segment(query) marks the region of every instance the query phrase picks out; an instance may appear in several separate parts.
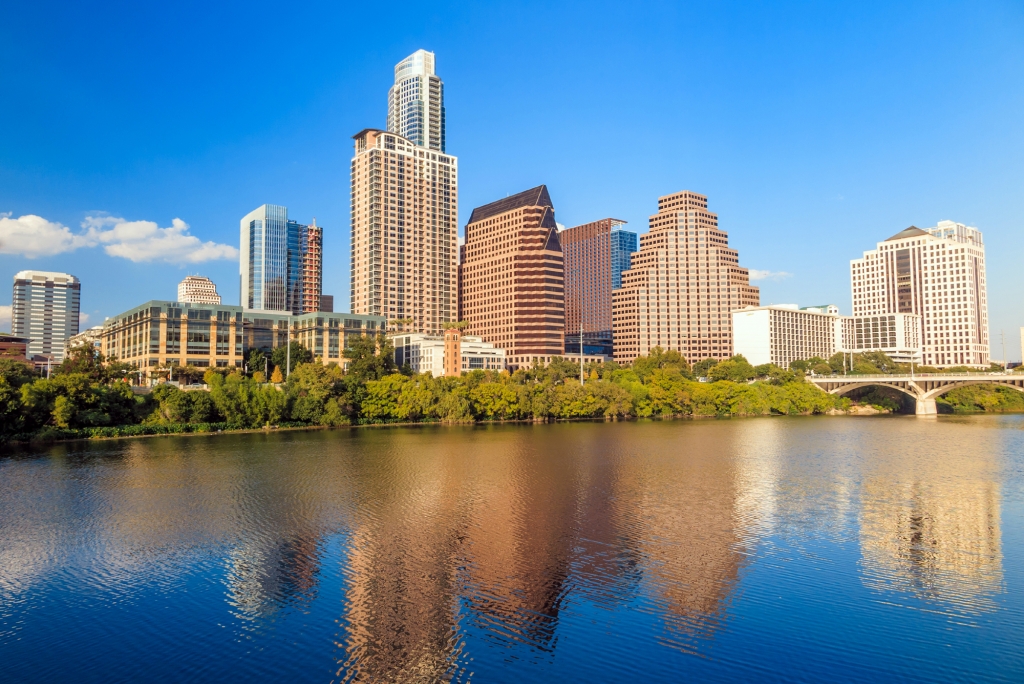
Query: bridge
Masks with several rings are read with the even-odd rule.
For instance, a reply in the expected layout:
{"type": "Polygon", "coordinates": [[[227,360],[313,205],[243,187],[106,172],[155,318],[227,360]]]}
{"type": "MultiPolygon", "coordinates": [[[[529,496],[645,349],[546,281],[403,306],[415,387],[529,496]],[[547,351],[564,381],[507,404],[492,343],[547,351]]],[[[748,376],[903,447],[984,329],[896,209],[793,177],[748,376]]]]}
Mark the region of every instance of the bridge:
{"type": "Polygon", "coordinates": [[[982,384],[990,384],[1008,386],[1024,393],[1024,374],[980,373],[962,373],[957,374],[876,375],[860,375],[808,376],[806,380],[828,393],[841,396],[855,389],[870,386],[881,386],[893,388],[913,398],[916,402],[916,415],[937,415],[936,398],[949,391],[961,387],[982,384]]]}

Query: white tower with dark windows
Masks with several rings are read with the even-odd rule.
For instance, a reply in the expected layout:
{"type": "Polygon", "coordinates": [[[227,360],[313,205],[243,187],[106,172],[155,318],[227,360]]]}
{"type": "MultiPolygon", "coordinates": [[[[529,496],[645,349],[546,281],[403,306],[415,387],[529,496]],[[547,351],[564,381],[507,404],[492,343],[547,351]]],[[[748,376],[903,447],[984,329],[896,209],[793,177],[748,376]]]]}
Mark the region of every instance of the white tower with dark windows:
{"type": "Polygon", "coordinates": [[[395,68],[395,81],[388,94],[387,131],[399,134],[416,145],[445,153],[445,115],[443,82],[435,73],[435,53],[419,50],[397,64],[395,68]]]}
{"type": "Polygon", "coordinates": [[[53,357],[54,362],[59,363],[64,359],[67,339],[79,333],[80,304],[80,282],[77,277],[66,273],[25,270],[15,274],[12,303],[12,334],[30,339],[27,348],[28,355],[44,355],[53,357]]]}

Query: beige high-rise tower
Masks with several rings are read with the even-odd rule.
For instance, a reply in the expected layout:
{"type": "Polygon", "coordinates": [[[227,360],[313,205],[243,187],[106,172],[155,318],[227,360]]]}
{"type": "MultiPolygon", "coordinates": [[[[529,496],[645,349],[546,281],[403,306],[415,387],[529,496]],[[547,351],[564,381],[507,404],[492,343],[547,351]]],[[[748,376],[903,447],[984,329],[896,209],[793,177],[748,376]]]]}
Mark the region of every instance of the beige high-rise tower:
{"type": "Polygon", "coordinates": [[[724,359],[732,355],[731,311],[759,304],[759,288],[750,285],[748,270],[739,265],[738,252],[728,246],[728,235],[718,228],[717,215],[708,211],[706,196],[684,191],[658,198],[659,211],[649,219],[649,232],[640,236],[640,250],[633,254],[630,269],[622,273],[622,288],[613,291],[613,335],[615,361],[630,362],[657,347],[680,351],[691,363],[706,358],[724,359]]]}
{"type": "Polygon", "coordinates": [[[365,129],[355,136],[355,155],[351,163],[351,312],[358,314],[382,316],[388,319],[412,319],[406,331],[440,334],[444,322],[457,320],[457,158],[420,146],[397,134],[375,129],[365,129]]]}

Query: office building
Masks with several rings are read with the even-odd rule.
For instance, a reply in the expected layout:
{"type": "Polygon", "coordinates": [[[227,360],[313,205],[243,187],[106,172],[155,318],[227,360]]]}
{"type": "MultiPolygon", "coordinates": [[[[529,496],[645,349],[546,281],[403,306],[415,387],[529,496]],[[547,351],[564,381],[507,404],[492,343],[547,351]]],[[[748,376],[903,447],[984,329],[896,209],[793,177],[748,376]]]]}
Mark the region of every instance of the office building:
{"type": "Polygon", "coordinates": [[[317,226],[315,217],[311,224],[305,227],[305,234],[303,244],[303,278],[302,313],[308,313],[322,311],[322,273],[323,269],[322,254],[322,227],[317,226]]]}
{"type": "Polygon", "coordinates": [[[29,339],[27,350],[28,356],[41,355],[49,357],[57,364],[64,359],[66,340],[79,333],[80,305],[80,282],[77,277],[64,273],[27,270],[15,273],[12,302],[12,335],[29,339]]]}
{"type": "Polygon", "coordinates": [[[457,259],[458,239],[457,210],[457,158],[416,145],[402,136],[374,129],[365,129],[355,136],[355,156],[351,162],[352,226],[351,251],[351,308],[354,313],[394,319],[411,319],[410,330],[436,335],[441,334],[443,324],[458,319],[457,259]]]}
{"type": "Polygon", "coordinates": [[[399,135],[417,146],[445,153],[445,115],[443,82],[435,73],[435,55],[431,52],[419,50],[396,65],[394,83],[388,94],[388,110],[386,126],[388,131],[399,135]]]}
{"type": "Polygon", "coordinates": [[[658,198],[658,213],[649,218],[649,232],[639,237],[640,247],[632,256],[630,269],[622,273],[622,287],[613,291],[613,331],[615,360],[627,364],[656,347],[677,350],[692,363],[705,358],[725,359],[732,355],[732,311],[759,304],[759,288],[750,285],[748,270],[739,265],[738,252],[728,246],[728,235],[718,228],[718,216],[708,211],[706,197],[689,190],[658,198]]]}
{"type": "Polygon", "coordinates": [[[162,301],[150,301],[105,321],[100,332],[101,352],[112,360],[131,364],[148,376],[155,371],[175,366],[218,367],[241,367],[250,350],[270,351],[287,344],[289,339],[302,344],[322,363],[345,365],[344,351],[353,335],[374,335],[385,330],[385,322],[382,318],[342,314],[326,314],[319,312],[296,315],[263,311],[247,311],[238,306],[202,304],[162,301]]]}
{"type": "Polygon", "coordinates": [[[288,219],[287,207],[265,204],[248,214],[240,221],[240,287],[242,307],[247,310],[286,312],[300,314],[319,305],[322,263],[319,227],[305,225],[288,219]],[[308,308],[304,298],[308,286],[312,298],[308,308]],[[316,241],[312,248],[309,243],[311,237],[316,241]]]}
{"type": "Polygon", "coordinates": [[[221,298],[217,291],[216,285],[207,277],[189,275],[179,283],[177,301],[184,303],[193,303],[212,304],[217,305],[221,304],[221,298]]]}
{"type": "Polygon", "coordinates": [[[394,356],[396,364],[401,367],[407,363],[414,373],[431,373],[434,377],[451,376],[458,376],[465,372],[476,370],[490,370],[499,371],[505,368],[505,350],[486,342],[481,337],[462,335],[457,329],[451,328],[444,331],[444,335],[429,335],[421,333],[400,334],[390,337],[395,348],[394,356]]]}
{"type": "Polygon", "coordinates": [[[732,313],[734,342],[733,353],[742,355],[753,365],[772,363],[782,368],[788,368],[791,362],[817,357],[827,360],[838,352],[861,353],[879,351],[900,363],[920,363],[921,353],[919,333],[920,317],[913,314],[893,314],[869,317],[840,316],[837,306],[831,305],[799,308],[795,305],[770,305],[759,307],[749,307],[732,313]]]}
{"type": "Polygon", "coordinates": [[[617,279],[621,284],[621,271],[628,268],[629,254],[625,254],[625,265],[623,261],[622,247],[631,245],[628,236],[632,236],[632,248],[636,245],[636,235],[618,228],[626,223],[618,219],[609,218],[562,230],[559,236],[564,256],[565,290],[565,353],[579,355],[581,334],[584,354],[598,354],[611,357],[613,353],[612,342],[612,292],[617,279]]]}
{"type": "Polygon", "coordinates": [[[610,232],[612,273],[612,289],[619,289],[622,285],[622,273],[630,268],[632,254],[638,250],[638,237],[635,232],[614,228],[610,232]]]}
{"type": "Polygon", "coordinates": [[[320,306],[319,311],[327,313],[334,313],[334,295],[320,295],[320,306]]]}
{"type": "Polygon", "coordinates": [[[944,367],[961,365],[987,368],[989,364],[989,346],[984,243],[981,232],[975,228],[948,221],[941,221],[934,228],[922,229],[912,226],[877,244],[875,249],[864,252],[863,257],[851,261],[851,285],[854,317],[901,313],[916,314],[921,317],[922,363],[929,366],[944,367]]]}
{"type": "Polygon", "coordinates": [[[547,364],[552,357],[564,356],[565,305],[563,253],[554,217],[554,210],[546,187],[542,185],[474,209],[465,230],[465,242],[461,247],[459,286],[459,318],[468,324],[466,332],[504,349],[508,364],[515,367],[530,365],[536,360],[547,364]]]}

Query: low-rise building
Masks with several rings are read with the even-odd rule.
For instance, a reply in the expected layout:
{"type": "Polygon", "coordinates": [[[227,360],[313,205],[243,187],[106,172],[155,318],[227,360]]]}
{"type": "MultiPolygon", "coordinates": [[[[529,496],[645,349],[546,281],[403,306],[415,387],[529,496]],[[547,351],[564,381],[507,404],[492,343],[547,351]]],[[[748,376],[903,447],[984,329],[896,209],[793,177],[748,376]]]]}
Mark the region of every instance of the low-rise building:
{"type": "Polygon", "coordinates": [[[881,351],[899,363],[921,363],[921,317],[913,314],[888,314],[876,316],[841,316],[835,304],[800,308],[795,305],[771,305],[759,307],[750,307],[733,312],[734,347],[732,353],[742,355],[753,365],[771,363],[786,369],[792,361],[818,357],[827,359],[836,353],[881,351]]]}
{"type": "Polygon", "coordinates": [[[98,351],[102,353],[102,346],[101,337],[103,329],[103,325],[97,325],[68,338],[65,346],[67,351],[84,345],[88,345],[93,347],[98,351]]]}
{"type": "Polygon", "coordinates": [[[376,334],[385,330],[385,320],[380,317],[315,312],[296,316],[285,312],[250,311],[238,306],[159,301],[153,300],[106,320],[100,333],[101,352],[112,360],[131,364],[148,375],[157,370],[175,366],[220,367],[242,367],[250,349],[269,351],[288,343],[289,338],[308,348],[321,363],[346,365],[343,353],[350,335],[376,334]]]}
{"type": "Polygon", "coordinates": [[[399,334],[392,336],[395,362],[400,367],[408,364],[412,371],[418,373],[430,372],[434,377],[455,376],[474,370],[501,370],[505,368],[506,357],[505,350],[485,341],[481,337],[462,335],[457,329],[451,328],[446,330],[444,335],[430,335],[422,333],[399,334]],[[454,358],[457,344],[458,358],[454,358]]]}

